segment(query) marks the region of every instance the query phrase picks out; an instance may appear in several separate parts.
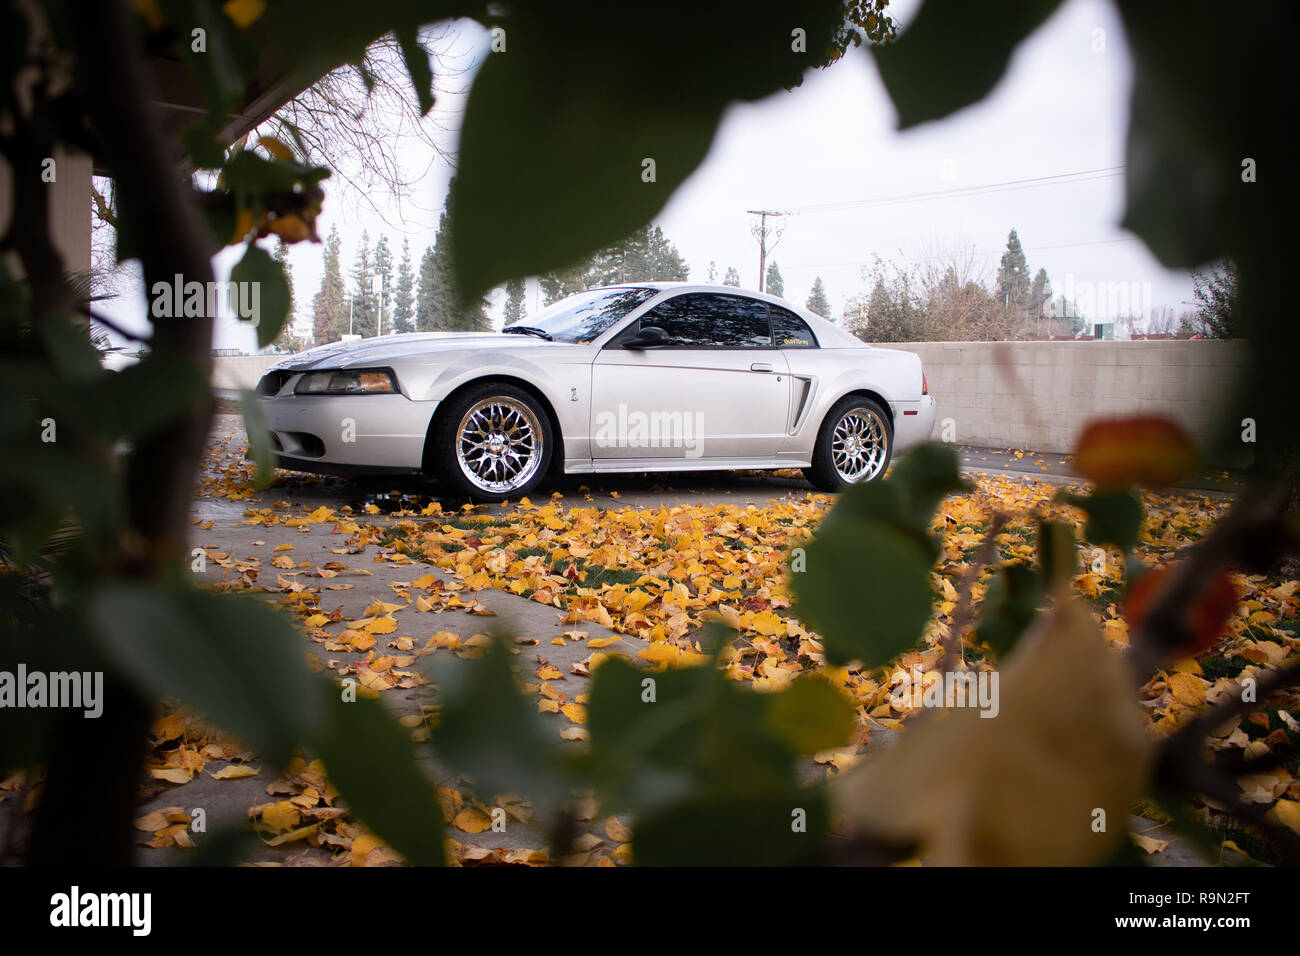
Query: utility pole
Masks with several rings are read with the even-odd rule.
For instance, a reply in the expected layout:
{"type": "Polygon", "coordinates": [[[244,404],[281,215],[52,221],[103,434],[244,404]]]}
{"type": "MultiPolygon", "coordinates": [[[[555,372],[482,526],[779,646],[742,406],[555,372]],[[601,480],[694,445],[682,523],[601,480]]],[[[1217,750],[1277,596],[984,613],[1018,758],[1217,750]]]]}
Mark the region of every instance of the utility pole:
{"type": "MultiPolygon", "coordinates": [[[[767,217],[778,217],[788,215],[788,213],[774,210],[764,210],[750,209],[746,213],[760,217],[758,225],[751,227],[751,232],[759,242],[760,252],[760,258],[758,284],[758,291],[764,291],[766,264],[769,230],[766,224],[767,217]]],[[[775,234],[772,244],[773,249],[779,241],[782,230],[774,229],[770,231],[775,234]]]]}

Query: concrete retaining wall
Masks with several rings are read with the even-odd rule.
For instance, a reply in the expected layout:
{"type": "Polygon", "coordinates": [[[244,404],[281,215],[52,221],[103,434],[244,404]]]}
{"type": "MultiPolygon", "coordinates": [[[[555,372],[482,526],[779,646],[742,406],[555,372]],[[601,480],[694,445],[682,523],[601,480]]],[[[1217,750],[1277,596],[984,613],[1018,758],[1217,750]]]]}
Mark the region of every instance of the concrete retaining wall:
{"type": "Polygon", "coordinates": [[[212,387],[217,390],[237,390],[243,388],[254,388],[264,373],[271,365],[285,357],[283,354],[262,355],[218,356],[213,358],[212,387]]]}
{"type": "Polygon", "coordinates": [[[950,419],[957,443],[1068,453],[1086,422],[1091,418],[1142,413],[1167,415],[1182,423],[1204,444],[1221,408],[1221,398],[1244,367],[1246,359],[1243,341],[1182,340],[1117,342],[1105,341],[980,343],[976,342],[884,344],[880,347],[913,351],[921,357],[928,383],[938,405],[935,437],[939,438],[946,419],[950,419]]]}
{"type": "MultiPolygon", "coordinates": [[[[1244,342],[1198,341],[1141,341],[900,343],[879,346],[916,352],[921,357],[930,389],[938,404],[935,438],[948,438],[942,432],[945,420],[951,419],[952,439],[963,444],[1068,453],[1085,423],[1095,417],[1138,413],[1167,414],[1184,424],[1204,444],[1221,404],[1220,398],[1245,365],[1244,342]]],[[[265,370],[282,355],[216,357],[214,361],[213,386],[219,389],[253,388],[265,370]]]]}

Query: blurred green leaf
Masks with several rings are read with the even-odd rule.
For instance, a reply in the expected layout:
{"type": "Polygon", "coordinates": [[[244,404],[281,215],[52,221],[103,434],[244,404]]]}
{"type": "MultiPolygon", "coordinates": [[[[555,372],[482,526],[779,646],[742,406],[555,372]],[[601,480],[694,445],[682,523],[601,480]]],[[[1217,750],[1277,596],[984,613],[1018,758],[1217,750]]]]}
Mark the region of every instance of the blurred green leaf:
{"type": "Polygon", "coordinates": [[[317,728],[321,713],[319,688],[305,666],[301,637],[288,619],[255,599],[188,589],[114,582],[100,587],[86,604],[91,632],[122,675],[154,697],[176,697],[246,741],[275,766],[283,766],[297,747],[317,728]]]}
{"type": "Polygon", "coordinates": [[[588,704],[588,725],[591,731],[590,764],[598,794],[609,806],[644,814],[677,801],[725,791],[741,802],[759,794],[784,791],[794,786],[794,747],[772,731],[766,717],[770,703],[765,696],[729,682],[713,664],[655,672],[640,669],[617,657],[602,664],[594,676],[588,704]]]}
{"type": "Polygon", "coordinates": [[[129,437],[137,441],[185,416],[209,394],[209,387],[196,365],[179,359],[161,360],[151,355],[137,363],[107,376],[81,404],[90,417],[99,418],[101,433],[108,438],[129,437]]]}
{"type": "MultiPolygon", "coordinates": [[[[490,57],[478,74],[470,95],[460,142],[461,161],[449,201],[453,211],[451,259],[458,289],[467,302],[504,279],[566,266],[592,250],[628,234],[658,213],[676,188],[705,158],[722,110],[682,103],[672,110],[644,111],[611,95],[604,78],[592,75],[564,89],[556,89],[555,63],[512,53],[490,57]],[[654,182],[642,181],[646,159],[654,162],[654,182]],[[523,222],[546,223],[542,229],[515,229],[509,224],[523,222]]],[[[582,63],[586,57],[565,57],[572,64],[582,63]]]]}
{"type": "Polygon", "coordinates": [[[1063,584],[1069,585],[1077,571],[1076,537],[1072,525],[1057,521],[1039,521],[1037,535],[1037,550],[1045,591],[1051,591],[1063,584]]]}
{"type": "Polygon", "coordinates": [[[776,866],[815,862],[825,847],[829,828],[829,811],[824,788],[790,789],[783,792],[763,793],[739,799],[729,794],[702,794],[636,820],[633,835],[633,861],[639,866],[776,866]]]}
{"type": "Polygon", "coordinates": [[[191,157],[200,165],[207,165],[221,153],[220,133],[230,120],[230,116],[242,107],[247,85],[257,67],[259,51],[246,34],[237,29],[218,4],[200,0],[158,0],[169,27],[175,31],[175,42],[171,50],[185,62],[201,93],[206,107],[206,116],[188,130],[183,138],[191,157]]]}
{"type": "Polygon", "coordinates": [[[767,730],[801,754],[809,754],[846,745],[852,737],[855,724],[855,709],[848,697],[825,680],[810,677],[796,680],[785,690],[766,696],[768,705],[764,720],[767,730]]]}
{"type": "Polygon", "coordinates": [[[802,571],[791,576],[798,614],[822,635],[828,662],[839,665],[857,659],[869,667],[882,665],[916,643],[929,617],[932,599],[927,574],[938,554],[938,544],[928,529],[939,502],[949,493],[968,486],[959,473],[955,449],[946,443],[926,443],[910,451],[896,463],[887,479],[847,487],[806,548],[802,571]]]}
{"type": "Polygon", "coordinates": [[[263,194],[293,192],[297,186],[314,187],[329,177],[330,172],[326,167],[314,166],[291,159],[269,159],[249,149],[240,149],[224,164],[221,174],[221,184],[233,193],[239,206],[246,207],[254,204],[263,194]]]}
{"type": "Polygon", "coordinates": [[[55,371],[63,381],[82,384],[101,380],[109,374],[100,365],[100,352],[92,345],[83,325],[64,315],[44,316],[37,327],[53,362],[55,371]]]}
{"type": "Polygon", "coordinates": [[[984,98],[999,83],[1017,46],[1055,11],[1061,0],[1025,0],[993,7],[972,3],[945,3],[927,0],[902,34],[894,42],[870,47],[897,112],[901,130],[947,116],[984,98]]]}
{"type": "Polygon", "coordinates": [[[245,427],[249,454],[255,466],[255,486],[260,489],[268,487],[274,477],[275,467],[275,457],[270,438],[271,429],[263,407],[257,395],[252,389],[240,389],[240,402],[241,412],[245,427]]]}
{"type": "Polygon", "coordinates": [[[427,52],[419,40],[418,31],[414,29],[399,30],[396,34],[419,105],[421,116],[426,115],[434,106],[433,83],[433,76],[427,52]]]}
{"type": "Polygon", "coordinates": [[[782,5],[739,3],[700,4],[671,17],[637,4],[607,5],[596,16],[588,4],[566,0],[540,8],[522,7],[510,12],[506,52],[490,55],[473,81],[462,129],[458,173],[452,192],[452,264],[459,292],[468,301],[501,281],[570,265],[585,254],[626,236],[650,220],[706,155],[722,114],[730,102],[755,99],[797,84],[804,71],[814,66],[844,20],[839,0],[806,0],[795,17],[782,5]],[[793,50],[793,28],[805,29],[811,54],[793,50]],[[647,160],[653,161],[653,181],[649,181],[647,160]],[[536,224],[538,228],[515,228],[518,223],[536,224]]]}
{"type": "Polygon", "coordinates": [[[1137,545],[1143,519],[1143,510],[1141,502],[1133,493],[1126,491],[1097,492],[1085,497],[1062,491],[1056,498],[1080,508],[1088,515],[1084,533],[1087,541],[1100,545],[1114,545],[1126,554],[1137,545]]]}
{"type": "Polygon", "coordinates": [[[1022,564],[1013,564],[1000,569],[989,584],[981,609],[980,619],[976,629],[975,641],[988,644],[1000,662],[1010,654],[1018,639],[1035,617],[1043,597],[1042,575],[1033,568],[1022,564]]]}
{"type": "MultiPolygon", "coordinates": [[[[18,683],[19,668],[24,666],[27,674],[42,673],[95,672],[104,668],[103,660],[88,643],[76,614],[51,607],[51,594],[41,584],[14,574],[4,574],[0,579],[0,671],[13,676],[12,692],[25,696],[29,687],[18,683]]],[[[45,761],[56,722],[63,713],[80,717],[90,704],[80,709],[61,710],[49,707],[19,707],[14,700],[7,700],[0,708],[0,778],[14,770],[37,766],[45,761]]]]}
{"type": "Polygon", "coordinates": [[[567,797],[569,782],[563,771],[564,755],[555,732],[545,725],[533,702],[522,694],[512,670],[513,658],[500,635],[481,659],[446,658],[439,661],[433,676],[437,684],[440,715],[434,738],[435,747],[456,772],[472,778],[474,791],[485,801],[497,794],[512,792],[529,797],[536,805],[554,806],[567,797]]]}
{"type": "Polygon", "coordinates": [[[940,502],[949,494],[968,489],[972,486],[961,476],[955,446],[949,443],[929,442],[910,448],[893,466],[887,483],[899,490],[906,520],[922,533],[926,532],[940,502]]]}
{"type": "MultiPolygon", "coordinates": [[[[858,518],[823,523],[805,550],[805,571],[791,575],[797,616],[821,635],[828,663],[838,665],[857,660],[867,667],[881,666],[917,642],[930,615],[932,599],[928,576],[933,557],[921,538],[878,520],[858,518]]],[[[877,493],[867,493],[858,498],[877,497],[877,493]]]]}
{"type": "Polygon", "coordinates": [[[252,321],[256,324],[258,347],[266,347],[278,337],[289,317],[291,294],[283,268],[269,253],[254,242],[249,242],[244,257],[231,269],[230,283],[249,284],[240,291],[242,306],[252,309],[252,316],[236,315],[242,321],[252,321]]]}
{"type": "Polygon", "coordinates": [[[1265,176],[1262,169],[1290,154],[1291,124],[1296,112],[1300,67],[1294,55],[1296,11],[1288,4],[1265,4],[1252,8],[1250,27],[1233,30],[1205,29],[1221,15],[1222,7],[1208,0],[1189,0],[1175,9],[1155,4],[1117,4],[1135,67],[1128,128],[1125,227],[1139,234],[1166,267],[1196,267],[1246,246],[1280,222],[1273,213],[1294,208],[1294,191],[1286,181],[1265,176]],[[1242,163],[1252,157],[1261,165],[1256,182],[1244,183],[1242,163]]]}
{"type": "Polygon", "coordinates": [[[443,814],[433,785],[420,766],[408,731],[402,728],[379,699],[359,698],[352,702],[343,701],[339,688],[331,681],[321,687],[324,720],[312,736],[312,747],[325,763],[328,779],[341,791],[355,817],[365,822],[368,827],[416,866],[442,865],[445,861],[443,839],[443,814]]]}
{"type": "Polygon", "coordinates": [[[637,809],[654,807],[685,796],[693,785],[700,752],[699,724],[708,708],[707,692],[712,676],[706,668],[687,668],[651,674],[620,658],[609,658],[594,672],[587,708],[590,733],[589,761],[600,797],[609,805],[637,809]]]}
{"type": "MultiPolygon", "coordinates": [[[[269,5],[257,28],[264,31],[269,48],[294,51],[287,64],[289,82],[305,87],[312,84],[323,74],[344,64],[361,64],[371,43],[391,32],[410,34],[420,26],[468,17],[487,22],[486,4],[470,0],[373,0],[369,2],[339,4],[330,7],[327,16],[322,16],[319,0],[277,0],[269,5]],[[304,23],[310,23],[310,42],[304,42],[304,23]]],[[[526,15],[530,8],[526,7],[513,15],[526,15]]],[[[539,7],[537,16],[546,14],[539,7]]]]}
{"type": "Polygon", "coordinates": [[[0,531],[5,545],[23,564],[31,559],[60,524],[73,521],[90,547],[97,549],[122,515],[122,487],[117,450],[111,447],[113,410],[96,407],[93,402],[101,399],[110,373],[102,372],[91,380],[70,384],[49,373],[48,367],[34,362],[13,361],[0,364],[0,438],[6,450],[5,467],[0,472],[0,492],[7,506],[0,510],[0,531]]]}

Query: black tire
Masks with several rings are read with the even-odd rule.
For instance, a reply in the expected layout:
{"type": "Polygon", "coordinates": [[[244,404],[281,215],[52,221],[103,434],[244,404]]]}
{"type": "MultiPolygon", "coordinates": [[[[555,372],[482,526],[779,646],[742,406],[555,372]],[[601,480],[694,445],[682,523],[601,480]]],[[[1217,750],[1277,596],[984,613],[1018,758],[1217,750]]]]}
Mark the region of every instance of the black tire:
{"type": "MultiPolygon", "coordinates": [[[[891,460],[893,448],[893,431],[889,416],[877,401],[863,396],[849,395],[837,402],[828,413],[819,431],[810,466],[803,469],[804,476],[819,490],[830,492],[838,491],[850,484],[872,481],[884,474],[891,460]],[[860,459],[846,451],[847,438],[862,431],[853,427],[853,416],[867,428],[866,437],[875,434],[877,442],[884,441],[878,458],[870,448],[865,448],[860,459]],[[852,469],[847,466],[846,456],[850,460],[862,460],[864,469],[854,477],[852,469]],[[852,434],[835,436],[843,422],[852,434]],[[844,466],[837,468],[837,453],[844,466]]],[[[859,443],[864,441],[860,434],[859,443]]]]}
{"type": "Polygon", "coordinates": [[[472,385],[454,396],[438,410],[427,438],[424,458],[425,468],[448,486],[453,494],[480,502],[498,502],[525,496],[546,479],[555,445],[550,418],[538,399],[520,387],[506,383],[490,381],[472,385]],[[477,425],[483,440],[476,445],[470,433],[477,425]]]}

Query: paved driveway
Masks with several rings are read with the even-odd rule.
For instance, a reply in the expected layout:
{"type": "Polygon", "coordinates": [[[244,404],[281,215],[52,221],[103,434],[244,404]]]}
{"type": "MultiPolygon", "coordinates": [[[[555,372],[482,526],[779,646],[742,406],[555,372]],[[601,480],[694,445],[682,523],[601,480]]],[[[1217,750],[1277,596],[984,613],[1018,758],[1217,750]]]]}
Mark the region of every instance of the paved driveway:
{"type": "MultiPolygon", "coordinates": [[[[193,546],[238,560],[270,561],[277,547],[291,544],[294,561],[330,561],[339,542],[330,522],[299,527],[247,524],[244,516],[248,508],[270,508],[286,514],[327,507],[378,505],[383,512],[418,508],[436,499],[447,511],[462,503],[442,496],[436,483],[419,477],[341,478],[284,473],[278,485],[244,500],[200,496],[192,502],[193,546]]],[[[755,504],[813,494],[815,490],[797,473],[718,473],[567,477],[548,484],[532,498],[539,503],[554,492],[563,495],[565,505],[591,504],[612,508],[704,503],[755,504]]],[[[564,676],[556,685],[570,699],[586,690],[586,680],[572,675],[572,666],[589,652],[581,642],[556,640],[567,630],[555,608],[489,588],[473,595],[493,616],[486,618],[459,612],[438,615],[436,622],[422,620],[408,607],[399,616],[403,629],[422,628],[418,637],[437,626],[466,638],[498,629],[536,641],[516,648],[523,680],[532,679],[540,665],[555,664],[564,676]]],[[[167,806],[206,807],[213,826],[228,826],[246,819],[250,807],[266,802],[270,771],[240,780],[219,781],[202,772],[189,784],[161,789],[141,809],[141,815],[167,806]]],[[[962,468],[971,474],[986,473],[1061,484],[1074,480],[1067,460],[1061,456],[961,447],[962,468]]],[[[345,619],[321,629],[332,637],[361,615],[372,600],[393,600],[392,584],[413,577],[410,567],[377,563],[368,555],[343,559],[366,569],[351,590],[329,592],[328,609],[340,607],[345,619]]],[[[480,853],[492,849],[538,849],[547,844],[548,834],[535,824],[512,823],[507,833],[466,834],[452,829],[450,835],[480,853]]],[[[224,444],[227,467],[242,455],[242,424],[237,416],[221,415],[216,422],[215,437],[224,444]]],[[[319,864],[331,859],[326,851],[306,849],[299,843],[279,848],[263,847],[253,858],[319,864]]],[[[428,697],[421,689],[394,689],[382,695],[398,716],[414,717],[428,697]]],[[[304,640],[305,648],[330,670],[355,666],[363,657],[304,640]]],[[[593,863],[610,856],[615,847],[601,819],[584,820],[580,829],[601,845],[585,856],[593,863]]],[[[1185,842],[1175,839],[1151,861],[1165,866],[1199,862],[1185,842]]],[[[584,621],[588,639],[600,637],[619,641],[618,649],[635,655],[645,642],[584,621]]],[[[1207,491],[1229,492],[1239,483],[1233,476],[1215,474],[1192,483],[1207,491]]],[[[875,727],[862,752],[889,742],[895,733],[875,727]]],[[[175,861],[177,851],[144,851],[144,863],[175,861]]],[[[1134,829],[1165,839],[1171,838],[1149,821],[1133,820],[1134,829]]],[[[426,770],[436,779],[447,780],[447,773],[425,757],[426,770]]],[[[214,582],[229,574],[211,563],[204,575],[214,582]]],[[[440,578],[446,577],[439,569],[420,567],[440,578]]]]}
{"type": "MultiPolygon", "coordinates": [[[[590,503],[604,507],[655,507],[661,505],[715,503],[760,505],[770,500],[817,493],[796,469],[779,472],[685,472],[564,476],[547,482],[532,496],[537,502],[558,491],[569,505],[590,503]]],[[[269,494],[296,504],[357,507],[373,503],[387,512],[438,499],[445,507],[461,504],[463,500],[448,496],[436,481],[420,476],[353,477],[311,476],[284,472],[285,480],[269,494]]],[[[1063,484],[1078,480],[1066,455],[957,445],[963,471],[972,475],[984,473],[1063,484]]],[[[1241,475],[1220,471],[1202,474],[1184,483],[1187,490],[1235,494],[1243,486],[1241,475]]],[[[198,499],[195,514],[205,519],[242,514],[246,504],[215,499],[198,499]]],[[[215,424],[216,433],[237,441],[244,431],[238,415],[219,415],[215,424]]]]}

